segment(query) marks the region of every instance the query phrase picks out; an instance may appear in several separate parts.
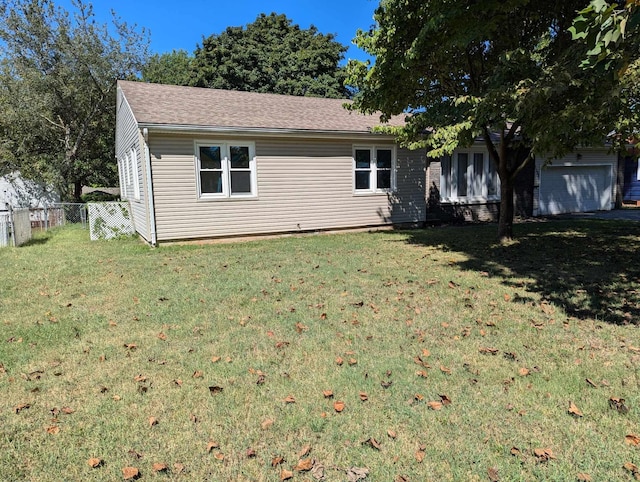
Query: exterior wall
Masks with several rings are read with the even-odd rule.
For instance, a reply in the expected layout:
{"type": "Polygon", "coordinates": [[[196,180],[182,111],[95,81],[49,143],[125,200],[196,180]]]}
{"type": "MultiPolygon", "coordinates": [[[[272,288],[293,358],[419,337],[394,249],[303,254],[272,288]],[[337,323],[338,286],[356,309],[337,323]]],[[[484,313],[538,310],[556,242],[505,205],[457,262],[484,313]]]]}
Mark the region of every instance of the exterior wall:
{"type": "Polygon", "coordinates": [[[148,212],[146,164],[144,156],[144,142],[135,118],[126,100],[119,90],[116,121],[116,156],[118,160],[119,177],[121,186],[121,198],[129,201],[135,229],[145,240],[150,241],[150,224],[148,212]],[[134,192],[134,180],[130,179],[126,182],[127,177],[123,171],[123,161],[134,149],[137,157],[133,172],[136,177],[141,195],[137,198],[130,194],[134,192]],[[125,189],[128,195],[124,196],[125,189]]]}
{"type": "Polygon", "coordinates": [[[254,138],[235,138],[231,136],[202,136],[158,135],[150,134],[149,141],[153,175],[157,234],[159,242],[177,239],[207,238],[285,232],[297,232],[406,223],[424,223],[426,213],[424,153],[397,149],[397,192],[389,194],[353,194],[353,145],[383,144],[369,141],[254,138]],[[197,176],[194,155],[195,139],[199,141],[231,141],[236,140],[256,142],[257,194],[256,198],[206,200],[198,199],[197,176]]]}
{"type": "Polygon", "coordinates": [[[640,180],[638,175],[640,171],[639,165],[640,161],[636,157],[628,156],[621,160],[620,164],[623,171],[624,180],[624,184],[622,200],[625,202],[636,202],[640,201],[640,180]]]}
{"type": "Polygon", "coordinates": [[[616,181],[618,165],[617,162],[618,157],[616,153],[611,153],[604,149],[581,149],[571,153],[562,158],[549,161],[543,156],[537,156],[535,164],[534,191],[534,195],[533,212],[535,216],[542,214],[543,206],[541,206],[540,191],[541,179],[544,175],[544,170],[556,167],[565,167],[569,168],[574,167],[602,166],[609,174],[607,189],[610,189],[610,202],[606,209],[613,209],[615,206],[615,201],[617,194],[617,185],[616,181]]]}

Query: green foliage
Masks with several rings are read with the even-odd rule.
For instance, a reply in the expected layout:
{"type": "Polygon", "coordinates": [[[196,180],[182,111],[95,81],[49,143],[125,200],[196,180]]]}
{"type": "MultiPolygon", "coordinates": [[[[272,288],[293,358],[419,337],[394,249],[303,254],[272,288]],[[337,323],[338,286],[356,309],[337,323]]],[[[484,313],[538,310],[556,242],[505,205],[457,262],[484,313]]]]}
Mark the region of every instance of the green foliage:
{"type": "Polygon", "coordinates": [[[579,66],[580,47],[573,42],[568,31],[577,11],[585,6],[582,0],[565,1],[491,0],[477,2],[468,0],[408,2],[404,0],[382,0],[375,14],[376,27],[369,31],[359,31],[354,42],[376,58],[374,66],[352,60],[348,66],[348,82],[359,90],[352,108],[369,113],[381,111],[383,121],[391,115],[405,113],[408,125],[398,133],[402,143],[426,147],[430,156],[438,157],[451,152],[458,146],[467,146],[480,136],[484,141],[497,168],[503,190],[500,223],[500,237],[510,237],[512,213],[508,204],[516,176],[534,156],[557,157],[580,145],[602,145],[624,108],[624,99],[588,76],[579,66]]]}
{"type": "Polygon", "coordinates": [[[174,50],[170,53],[156,54],[152,55],[142,69],[142,80],[146,82],[173,85],[181,85],[186,86],[190,85],[194,82],[193,59],[185,50],[174,50]]]}
{"type": "Polygon", "coordinates": [[[307,29],[302,29],[285,16],[273,13],[269,15],[260,14],[255,21],[245,27],[228,27],[224,32],[206,37],[194,54],[195,85],[203,87],[294,95],[339,98],[347,97],[349,93],[344,85],[345,75],[344,69],[338,66],[347,48],[335,40],[333,34],[321,34],[314,25],[307,29]]]}
{"type": "Polygon", "coordinates": [[[12,0],[3,3],[0,12],[0,122],[4,170],[19,171],[24,177],[54,184],[63,199],[79,199],[83,184],[113,185],[117,180],[117,168],[114,158],[116,79],[135,77],[146,58],[148,41],[146,34],[120,21],[114,14],[112,26],[96,24],[92,7],[83,0],[74,1],[72,14],[58,7],[50,0],[12,0]]]}
{"type": "Polygon", "coordinates": [[[94,202],[103,202],[118,201],[121,196],[112,194],[102,191],[94,191],[89,193],[81,195],[81,199],[83,203],[94,202]]]}

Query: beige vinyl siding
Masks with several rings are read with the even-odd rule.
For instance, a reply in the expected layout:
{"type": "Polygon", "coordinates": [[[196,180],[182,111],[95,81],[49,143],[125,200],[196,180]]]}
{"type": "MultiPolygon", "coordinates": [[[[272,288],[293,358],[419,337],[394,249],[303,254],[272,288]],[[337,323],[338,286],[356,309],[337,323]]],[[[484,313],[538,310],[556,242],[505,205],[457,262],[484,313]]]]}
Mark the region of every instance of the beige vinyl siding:
{"type": "MultiPolygon", "coordinates": [[[[246,199],[198,200],[193,136],[151,136],[150,143],[154,181],[154,193],[158,241],[170,240],[332,229],[424,221],[425,214],[424,181],[424,155],[404,150],[397,150],[398,161],[397,194],[353,194],[353,144],[362,145],[362,141],[336,140],[273,139],[265,140],[243,138],[256,142],[257,198],[246,199]]],[[[198,141],[215,140],[215,138],[197,137],[198,141]]],[[[234,141],[233,136],[217,140],[234,141]]]]}
{"type": "MultiPolygon", "coordinates": [[[[140,194],[139,199],[134,199],[134,182],[132,178],[127,186],[128,199],[136,231],[146,240],[150,241],[149,231],[150,233],[149,217],[147,211],[147,187],[145,171],[146,162],[144,157],[143,140],[135,118],[126,100],[118,93],[118,104],[116,134],[116,156],[119,161],[119,169],[122,161],[126,156],[130,156],[133,148],[136,154],[136,164],[133,169],[133,173],[138,177],[138,183],[140,194]]],[[[125,176],[121,174],[119,179],[124,180],[125,176]]]]}

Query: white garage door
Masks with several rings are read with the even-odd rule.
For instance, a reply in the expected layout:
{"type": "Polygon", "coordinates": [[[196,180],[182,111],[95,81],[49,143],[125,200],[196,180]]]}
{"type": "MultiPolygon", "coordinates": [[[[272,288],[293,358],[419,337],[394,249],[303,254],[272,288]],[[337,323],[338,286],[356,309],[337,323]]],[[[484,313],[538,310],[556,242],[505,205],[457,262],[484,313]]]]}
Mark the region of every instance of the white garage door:
{"type": "Polygon", "coordinates": [[[539,213],[543,215],[602,210],[607,210],[611,209],[612,187],[612,169],[610,165],[603,166],[573,166],[569,167],[563,166],[542,168],[540,172],[539,205],[539,213]]]}

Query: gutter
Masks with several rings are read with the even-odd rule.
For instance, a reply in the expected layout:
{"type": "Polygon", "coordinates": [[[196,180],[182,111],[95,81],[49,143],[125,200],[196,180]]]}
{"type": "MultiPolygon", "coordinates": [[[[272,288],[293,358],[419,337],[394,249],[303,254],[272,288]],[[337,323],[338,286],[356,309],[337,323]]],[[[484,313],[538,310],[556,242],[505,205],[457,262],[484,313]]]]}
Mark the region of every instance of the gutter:
{"type": "Polygon", "coordinates": [[[145,126],[142,130],[144,141],[144,156],[146,165],[147,183],[147,195],[150,227],[151,247],[157,247],[157,237],[156,228],[155,209],[153,191],[151,168],[151,164],[150,153],[148,145],[148,130],[145,126]]]}

